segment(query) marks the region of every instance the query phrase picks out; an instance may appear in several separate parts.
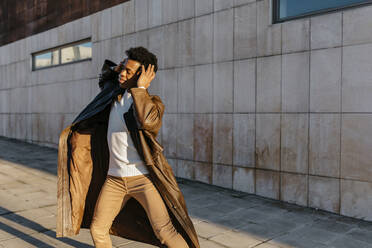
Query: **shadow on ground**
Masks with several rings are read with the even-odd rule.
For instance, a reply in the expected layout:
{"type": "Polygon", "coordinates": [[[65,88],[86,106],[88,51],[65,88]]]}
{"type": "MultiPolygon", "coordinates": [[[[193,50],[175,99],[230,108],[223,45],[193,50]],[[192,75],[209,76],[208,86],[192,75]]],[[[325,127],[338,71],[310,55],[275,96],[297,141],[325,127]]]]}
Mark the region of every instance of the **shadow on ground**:
{"type": "MultiPolygon", "coordinates": [[[[28,219],[20,215],[2,207],[0,207],[0,212],[2,213],[0,216],[1,219],[0,224],[0,230],[5,233],[9,234],[9,237],[13,236],[24,241],[31,245],[38,247],[48,248],[52,248],[56,246],[50,245],[50,242],[43,240],[39,239],[33,235],[37,233],[41,233],[45,235],[51,239],[57,240],[55,231],[51,230],[36,222],[28,219]]],[[[68,238],[58,238],[58,241],[74,247],[88,248],[92,248],[93,246],[68,238]]],[[[7,240],[0,236],[0,240],[7,240]]]]}

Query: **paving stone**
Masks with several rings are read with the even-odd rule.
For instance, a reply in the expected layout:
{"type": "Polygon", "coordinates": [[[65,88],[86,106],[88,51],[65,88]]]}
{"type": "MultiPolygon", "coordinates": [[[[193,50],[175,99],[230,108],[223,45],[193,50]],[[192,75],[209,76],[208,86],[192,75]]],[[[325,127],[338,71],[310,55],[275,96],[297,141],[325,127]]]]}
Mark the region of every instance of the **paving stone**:
{"type": "Polygon", "coordinates": [[[255,239],[263,241],[269,240],[274,238],[283,233],[283,231],[279,230],[275,230],[265,224],[261,224],[251,223],[244,226],[238,228],[237,231],[249,233],[249,235],[255,239]]]}
{"type": "Polygon", "coordinates": [[[341,236],[341,237],[328,244],[328,247],[333,248],[361,248],[359,247],[368,248],[372,248],[372,245],[367,243],[356,240],[345,236],[341,236]]]}
{"type": "MultiPolygon", "coordinates": [[[[357,222],[356,224],[358,227],[358,228],[370,231],[372,231],[372,227],[371,222],[367,221],[359,221],[361,222],[357,222]]],[[[351,219],[355,221],[357,220],[355,219],[351,219]]]]}
{"type": "MultiPolygon", "coordinates": [[[[73,247],[84,247],[89,248],[93,247],[94,244],[92,238],[91,238],[89,229],[87,229],[83,228],[85,229],[80,229],[80,233],[75,236],[71,237],[55,238],[67,244],[69,244],[73,247]]],[[[55,237],[55,229],[52,229],[54,233],[54,236],[51,237],[55,237]]]]}
{"type": "Polygon", "coordinates": [[[137,242],[132,242],[127,244],[126,244],[118,246],[118,247],[125,248],[153,248],[157,246],[155,246],[143,243],[137,242]]]}
{"type": "Polygon", "coordinates": [[[277,248],[278,246],[264,242],[262,242],[262,243],[254,247],[257,248],[277,248]]]}
{"type": "Polygon", "coordinates": [[[230,231],[215,236],[209,239],[212,241],[214,241],[222,245],[233,248],[245,248],[252,247],[262,242],[262,241],[252,238],[249,234],[245,234],[238,232],[234,231],[230,231]]]}
{"type": "Polygon", "coordinates": [[[296,247],[305,248],[312,248],[317,247],[322,244],[320,244],[313,241],[296,239],[292,239],[287,237],[287,238],[280,239],[276,240],[269,241],[268,244],[275,246],[273,247],[288,248],[292,248],[296,247]]]}
{"type": "Polygon", "coordinates": [[[250,208],[257,206],[261,202],[251,201],[247,199],[233,198],[228,202],[231,204],[235,206],[236,207],[247,209],[250,208]]]}
{"type": "Polygon", "coordinates": [[[233,213],[238,210],[236,208],[229,204],[223,203],[217,203],[217,202],[214,204],[206,207],[196,208],[190,209],[188,212],[194,216],[201,218],[205,220],[215,221],[219,218],[226,216],[233,213]]]}
{"type": "Polygon", "coordinates": [[[355,225],[351,225],[338,222],[333,220],[327,219],[318,219],[311,224],[311,226],[329,231],[340,234],[341,233],[345,233],[349,231],[355,227],[355,225]]]}
{"type": "Polygon", "coordinates": [[[275,239],[272,240],[275,241],[279,241],[289,243],[295,245],[299,243],[301,248],[302,247],[312,247],[323,244],[327,244],[327,243],[331,242],[339,237],[339,235],[322,229],[316,228],[313,227],[309,225],[305,225],[305,226],[299,228],[289,233],[275,239]]]}
{"type": "Polygon", "coordinates": [[[132,243],[138,243],[131,240],[116,236],[112,235],[111,234],[112,245],[115,247],[121,247],[119,246],[123,247],[123,244],[125,248],[125,245],[128,245],[132,243]]]}
{"type": "Polygon", "coordinates": [[[57,212],[57,205],[53,205],[51,206],[40,208],[41,209],[45,210],[53,214],[56,214],[57,212]]]}
{"type": "Polygon", "coordinates": [[[200,237],[208,239],[212,237],[226,232],[231,231],[231,229],[221,225],[217,225],[214,223],[210,223],[206,221],[202,221],[195,225],[195,226],[196,231],[200,237]]]}
{"type": "Polygon", "coordinates": [[[213,194],[211,195],[206,195],[208,196],[202,195],[200,197],[188,199],[185,196],[186,203],[189,208],[194,208],[207,207],[213,205],[215,205],[217,200],[222,198],[220,194],[213,194]]]}
{"type": "Polygon", "coordinates": [[[207,240],[204,240],[200,241],[200,246],[204,248],[226,248],[226,246],[219,245],[218,243],[211,241],[207,240]]]}
{"type": "Polygon", "coordinates": [[[252,209],[242,209],[242,208],[234,211],[229,214],[223,215],[221,215],[216,218],[215,219],[215,223],[216,223],[227,226],[233,228],[239,228],[248,224],[252,224],[263,223],[268,217],[269,219],[271,215],[263,213],[256,209],[250,208],[252,209]]]}
{"type": "Polygon", "coordinates": [[[365,230],[357,228],[356,228],[345,234],[349,237],[351,237],[357,240],[366,242],[372,244],[372,231],[365,230]]]}

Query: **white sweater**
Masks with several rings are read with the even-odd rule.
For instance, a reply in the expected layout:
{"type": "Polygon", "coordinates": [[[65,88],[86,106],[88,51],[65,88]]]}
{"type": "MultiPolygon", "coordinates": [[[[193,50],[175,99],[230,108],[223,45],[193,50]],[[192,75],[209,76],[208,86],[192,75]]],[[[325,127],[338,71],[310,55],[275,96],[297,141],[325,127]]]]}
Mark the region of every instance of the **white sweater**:
{"type": "Polygon", "coordinates": [[[140,157],[135,147],[129,132],[128,131],[123,115],[129,108],[133,101],[131,94],[129,92],[125,91],[119,103],[116,99],[112,104],[109,117],[107,136],[108,145],[110,154],[108,175],[123,177],[133,176],[143,174],[148,174],[149,172],[146,166],[140,157]]]}

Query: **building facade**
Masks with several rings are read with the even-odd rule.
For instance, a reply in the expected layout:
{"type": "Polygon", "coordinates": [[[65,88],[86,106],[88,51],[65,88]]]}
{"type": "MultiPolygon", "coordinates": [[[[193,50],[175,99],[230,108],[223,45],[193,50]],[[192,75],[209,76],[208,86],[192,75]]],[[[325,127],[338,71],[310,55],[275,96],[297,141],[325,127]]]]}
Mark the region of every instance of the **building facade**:
{"type": "Polygon", "coordinates": [[[59,134],[94,97],[99,92],[98,77],[104,58],[119,62],[124,58],[126,49],[135,46],[144,46],[157,55],[159,64],[157,75],[149,88],[149,92],[160,96],[165,104],[165,112],[158,140],[163,145],[165,154],[178,177],[185,178],[283,201],[372,221],[372,105],[372,6],[367,4],[345,8],[336,8],[329,12],[299,12],[297,16],[289,11],[291,1],[253,0],[131,0],[98,10],[41,32],[26,35],[0,47],[0,135],[57,148],[59,134]],[[91,41],[91,59],[33,70],[34,54],[85,39],[91,41]],[[286,1],[288,12],[280,10],[286,1]]]}

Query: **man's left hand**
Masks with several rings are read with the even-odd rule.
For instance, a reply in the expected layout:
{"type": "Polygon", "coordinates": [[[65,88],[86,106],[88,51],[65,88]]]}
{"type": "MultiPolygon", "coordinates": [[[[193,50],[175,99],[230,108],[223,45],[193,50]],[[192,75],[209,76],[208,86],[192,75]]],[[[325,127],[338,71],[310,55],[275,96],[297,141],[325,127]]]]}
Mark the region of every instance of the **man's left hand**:
{"type": "Polygon", "coordinates": [[[144,65],[141,65],[141,73],[139,78],[137,82],[137,87],[143,86],[144,87],[147,89],[150,85],[151,81],[154,79],[155,75],[154,69],[154,65],[149,64],[146,71],[144,65]]]}

